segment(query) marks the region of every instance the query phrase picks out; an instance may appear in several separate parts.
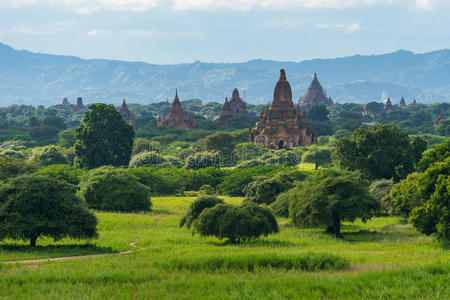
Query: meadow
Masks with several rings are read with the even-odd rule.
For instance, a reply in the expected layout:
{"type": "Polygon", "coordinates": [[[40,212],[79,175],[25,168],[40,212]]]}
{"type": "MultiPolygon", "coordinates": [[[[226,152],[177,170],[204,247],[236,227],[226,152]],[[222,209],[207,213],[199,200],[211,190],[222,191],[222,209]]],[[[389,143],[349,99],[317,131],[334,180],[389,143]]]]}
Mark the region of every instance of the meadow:
{"type": "MultiPolygon", "coordinates": [[[[281,233],[236,245],[228,244],[215,238],[203,238],[184,228],[179,228],[179,220],[195,197],[152,197],[153,209],[150,213],[133,214],[97,212],[99,238],[91,241],[62,240],[55,243],[49,239],[39,239],[35,249],[31,249],[24,243],[4,239],[0,244],[0,299],[59,299],[63,298],[90,299],[190,299],[194,298],[215,299],[318,299],[335,298],[356,299],[362,298],[397,299],[450,299],[450,251],[440,245],[431,237],[424,236],[399,218],[387,217],[374,218],[365,223],[359,221],[343,224],[343,238],[338,239],[323,233],[323,228],[298,228],[291,225],[287,219],[278,218],[281,233]],[[47,261],[36,263],[12,263],[21,260],[83,255],[92,254],[96,256],[58,261],[47,261]]],[[[226,197],[225,202],[238,205],[243,199],[226,197]]]]}

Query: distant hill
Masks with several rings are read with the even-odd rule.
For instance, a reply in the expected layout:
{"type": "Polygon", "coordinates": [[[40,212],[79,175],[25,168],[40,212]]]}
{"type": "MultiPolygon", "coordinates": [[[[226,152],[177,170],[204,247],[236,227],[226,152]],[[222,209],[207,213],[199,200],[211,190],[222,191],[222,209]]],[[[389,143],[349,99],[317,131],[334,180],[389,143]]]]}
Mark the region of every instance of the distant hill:
{"type": "Polygon", "coordinates": [[[139,62],[129,62],[97,59],[85,60],[77,57],[42,54],[16,50],[9,46],[0,43],[0,105],[19,104],[50,105],[60,103],[63,97],[68,97],[70,102],[74,103],[77,96],[83,96],[85,103],[104,102],[119,104],[124,97],[128,103],[139,103],[143,104],[173,99],[175,87],[179,89],[180,99],[201,98],[204,103],[209,101],[222,102],[226,96],[230,97],[233,89],[237,87],[246,101],[253,104],[267,103],[272,100],[273,89],[279,75],[279,68],[285,68],[296,100],[301,97],[312,78],[313,73],[317,71],[319,79],[329,95],[336,101],[361,103],[381,100],[381,95],[390,96],[396,104],[403,95],[409,104],[414,97],[419,102],[425,103],[450,101],[450,50],[442,50],[421,54],[416,54],[403,50],[388,54],[367,56],[354,56],[332,59],[318,59],[300,62],[281,62],[265,60],[254,60],[242,63],[204,63],[200,62],[172,65],[158,65],[139,62]]]}

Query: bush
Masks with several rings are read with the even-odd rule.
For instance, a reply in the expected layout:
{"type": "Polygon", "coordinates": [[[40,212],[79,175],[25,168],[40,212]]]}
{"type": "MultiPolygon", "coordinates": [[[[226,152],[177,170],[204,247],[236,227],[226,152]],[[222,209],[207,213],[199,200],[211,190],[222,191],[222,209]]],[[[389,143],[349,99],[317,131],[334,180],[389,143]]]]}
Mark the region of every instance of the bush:
{"type": "Polygon", "coordinates": [[[76,141],[75,135],[75,131],[71,130],[66,130],[58,133],[59,140],[58,145],[62,147],[67,148],[73,147],[76,141]]]}
{"type": "Polygon", "coordinates": [[[187,228],[190,228],[192,224],[196,221],[199,216],[205,209],[213,207],[218,204],[224,204],[223,200],[213,196],[201,196],[191,203],[189,208],[187,212],[180,221],[180,227],[183,227],[185,224],[187,228]]]}
{"type": "Polygon", "coordinates": [[[213,187],[207,184],[205,185],[204,185],[199,189],[200,193],[208,195],[214,195],[215,193],[215,191],[213,187]]]}
{"type": "Polygon", "coordinates": [[[0,239],[8,238],[24,240],[30,240],[30,246],[35,246],[37,238],[41,236],[47,236],[53,238],[55,241],[65,237],[80,238],[91,238],[97,236],[96,228],[97,220],[93,213],[88,210],[85,202],[75,195],[75,186],[56,179],[35,174],[20,176],[0,184],[0,239]]]}
{"type": "Polygon", "coordinates": [[[194,225],[196,232],[203,236],[215,236],[220,239],[227,238],[230,243],[235,243],[256,238],[270,234],[279,232],[277,221],[269,209],[257,205],[252,203],[249,203],[238,207],[225,204],[219,204],[202,211],[194,225]]]}
{"type": "Polygon", "coordinates": [[[19,175],[33,173],[37,169],[36,165],[23,160],[10,157],[0,157],[0,180],[8,179],[19,175]]]}
{"type": "Polygon", "coordinates": [[[223,159],[222,158],[220,154],[216,152],[215,153],[209,152],[200,152],[189,156],[186,159],[186,163],[184,167],[188,169],[197,169],[209,167],[217,167],[221,165],[223,159]]]}
{"type": "Polygon", "coordinates": [[[132,150],[132,154],[133,156],[143,152],[151,152],[153,151],[158,152],[160,149],[160,143],[155,141],[150,141],[144,138],[138,138],[134,140],[134,142],[132,150]]]}
{"type": "Polygon", "coordinates": [[[34,148],[30,160],[34,162],[38,162],[44,166],[47,166],[57,164],[67,164],[69,163],[67,157],[55,146],[46,146],[38,148],[34,148]]]}
{"type": "Polygon", "coordinates": [[[50,177],[62,180],[67,182],[71,184],[78,185],[80,182],[81,178],[86,172],[85,170],[77,168],[73,166],[61,164],[62,165],[54,165],[48,166],[39,170],[38,169],[38,173],[50,177]]]}
{"type": "Polygon", "coordinates": [[[370,194],[368,190],[368,182],[362,179],[359,172],[352,172],[335,169],[321,170],[314,175],[301,182],[287,193],[290,203],[290,215],[295,225],[325,225],[327,233],[333,234],[340,237],[341,220],[353,221],[357,218],[368,219],[377,211],[379,207],[378,203],[370,194]]]}
{"type": "Polygon", "coordinates": [[[251,160],[247,160],[240,163],[235,167],[238,168],[243,169],[248,168],[252,168],[257,166],[264,165],[265,163],[255,159],[251,160]]]}
{"type": "Polygon", "coordinates": [[[132,157],[130,161],[129,166],[134,168],[138,167],[147,166],[158,165],[163,163],[167,160],[161,155],[153,151],[151,152],[142,152],[132,157]]]}
{"type": "Polygon", "coordinates": [[[5,150],[1,152],[0,151],[0,156],[6,157],[6,156],[8,157],[20,159],[25,159],[25,155],[21,152],[13,150],[5,150]]]}
{"type": "Polygon", "coordinates": [[[290,202],[291,198],[289,193],[282,193],[277,196],[277,197],[275,201],[269,206],[272,210],[276,216],[281,217],[288,218],[289,216],[289,212],[290,202]]]}
{"type": "Polygon", "coordinates": [[[372,196],[379,202],[380,206],[383,210],[391,215],[393,214],[393,209],[394,209],[390,196],[390,191],[392,188],[394,184],[393,180],[381,179],[382,180],[377,180],[372,182],[369,187],[369,191],[372,196]]]}
{"type": "Polygon", "coordinates": [[[121,211],[125,212],[140,211],[149,211],[151,207],[150,196],[150,189],[139,182],[138,178],[134,176],[125,169],[120,169],[109,166],[105,166],[90,171],[81,178],[79,195],[84,198],[90,207],[95,209],[109,211],[121,211]]]}

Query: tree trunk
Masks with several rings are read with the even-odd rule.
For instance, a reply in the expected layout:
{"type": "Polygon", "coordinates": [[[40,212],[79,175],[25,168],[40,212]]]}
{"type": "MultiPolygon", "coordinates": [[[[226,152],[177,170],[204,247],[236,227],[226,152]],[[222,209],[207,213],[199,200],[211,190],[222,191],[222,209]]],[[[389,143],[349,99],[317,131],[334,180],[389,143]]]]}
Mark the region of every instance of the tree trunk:
{"type": "Polygon", "coordinates": [[[332,224],[329,226],[328,227],[326,231],[327,233],[335,235],[336,237],[340,237],[341,235],[340,231],[341,227],[340,219],[336,213],[333,213],[333,217],[332,224]]]}
{"type": "Polygon", "coordinates": [[[315,170],[317,170],[319,166],[319,164],[317,163],[315,163],[315,170]]]}
{"type": "Polygon", "coordinates": [[[37,237],[31,237],[30,240],[30,247],[36,247],[36,243],[37,237]]]}

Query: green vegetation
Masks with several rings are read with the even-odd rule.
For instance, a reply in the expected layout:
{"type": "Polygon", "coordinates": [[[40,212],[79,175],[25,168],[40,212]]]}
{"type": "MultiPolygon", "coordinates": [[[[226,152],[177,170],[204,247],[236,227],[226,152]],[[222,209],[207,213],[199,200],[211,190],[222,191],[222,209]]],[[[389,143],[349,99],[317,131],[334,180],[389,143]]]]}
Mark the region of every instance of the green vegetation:
{"type": "Polygon", "coordinates": [[[96,226],[97,220],[93,214],[87,208],[86,204],[79,197],[75,196],[75,187],[65,182],[39,175],[23,175],[0,184],[0,239],[10,238],[21,240],[28,240],[31,247],[35,247],[37,239],[41,236],[47,236],[52,238],[56,241],[65,237],[82,238],[92,238],[97,236],[96,226]]]}

